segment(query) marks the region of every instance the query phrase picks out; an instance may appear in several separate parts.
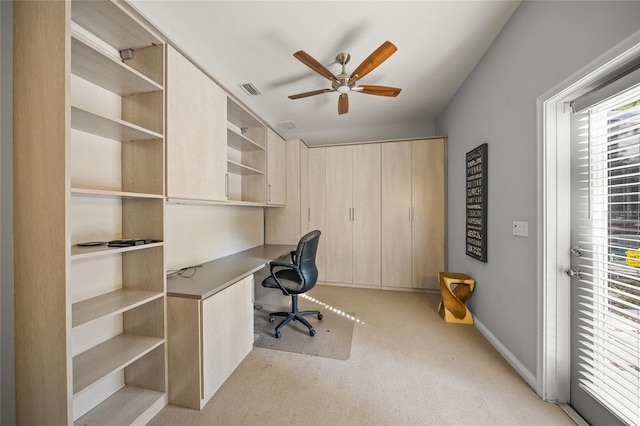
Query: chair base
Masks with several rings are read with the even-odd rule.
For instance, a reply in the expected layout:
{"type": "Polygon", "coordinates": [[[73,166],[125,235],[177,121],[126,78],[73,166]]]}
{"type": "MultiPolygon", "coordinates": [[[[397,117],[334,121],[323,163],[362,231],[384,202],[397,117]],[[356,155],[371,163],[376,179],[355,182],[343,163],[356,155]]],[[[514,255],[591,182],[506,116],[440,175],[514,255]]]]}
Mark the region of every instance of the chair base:
{"type": "Polygon", "coordinates": [[[275,337],[278,338],[282,335],[280,329],[290,322],[295,320],[300,322],[308,328],[310,336],[315,336],[315,330],[313,327],[304,317],[310,315],[317,315],[318,320],[322,320],[323,316],[321,312],[312,310],[304,311],[298,311],[298,294],[292,294],[292,308],[291,312],[274,312],[269,314],[269,322],[275,322],[275,316],[286,317],[275,327],[275,337]]]}

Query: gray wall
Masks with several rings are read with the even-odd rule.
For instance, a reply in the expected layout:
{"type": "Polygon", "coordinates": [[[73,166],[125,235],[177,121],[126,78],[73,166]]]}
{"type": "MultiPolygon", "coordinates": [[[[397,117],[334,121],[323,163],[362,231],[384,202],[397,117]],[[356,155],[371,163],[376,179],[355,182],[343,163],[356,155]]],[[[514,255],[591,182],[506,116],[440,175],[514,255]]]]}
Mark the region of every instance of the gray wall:
{"type": "Polygon", "coordinates": [[[481,325],[535,378],[537,371],[537,257],[541,249],[537,240],[538,228],[537,175],[542,166],[537,164],[537,136],[536,99],[633,33],[640,29],[640,2],[523,1],[485,55],[436,121],[436,132],[448,136],[448,269],[467,273],[476,279],[476,289],[468,304],[481,325]],[[488,142],[488,263],[482,263],[465,255],[465,153],[484,142],[488,142]],[[528,221],[529,238],[512,236],[513,220],[528,221]]]}
{"type": "Polygon", "coordinates": [[[12,2],[0,1],[0,182],[0,338],[0,425],[15,425],[14,337],[13,326],[13,220],[12,205],[13,190],[12,119],[12,82],[13,78],[12,67],[12,38],[13,27],[12,22],[13,6],[12,2]]]}

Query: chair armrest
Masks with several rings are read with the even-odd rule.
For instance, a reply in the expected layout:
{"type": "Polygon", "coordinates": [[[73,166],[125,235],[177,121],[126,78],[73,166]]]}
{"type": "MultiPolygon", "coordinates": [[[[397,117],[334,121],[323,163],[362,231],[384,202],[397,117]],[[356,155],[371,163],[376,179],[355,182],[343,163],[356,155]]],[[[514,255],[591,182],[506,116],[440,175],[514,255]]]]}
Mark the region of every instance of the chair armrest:
{"type": "Polygon", "coordinates": [[[290,252],[290,257],[291,263],[295,264],[296,262],[295,256],[296,252],[295,250],[290,252]]]}
{"type": "Polygon", "coordinates": [[[302,282],[304,282],[304,278],[301,273],[299,267],[294,264],[278,261],[271,261],[269,264],[271,275],[274,279],[276,283],[286,296],[291,294],[287,290],[282,284],[277,277],[275,269],[291,269],[296,271],[302,282]]]}

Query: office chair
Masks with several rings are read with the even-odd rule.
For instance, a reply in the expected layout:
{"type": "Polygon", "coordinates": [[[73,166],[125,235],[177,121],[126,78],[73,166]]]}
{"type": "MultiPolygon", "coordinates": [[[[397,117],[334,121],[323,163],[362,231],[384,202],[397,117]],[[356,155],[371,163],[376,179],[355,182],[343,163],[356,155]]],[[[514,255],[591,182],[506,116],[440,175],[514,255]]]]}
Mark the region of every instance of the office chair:
{"type": "Polygon", "coordinates": [[[309,329],[310,336],[315,336],[315,331],[311,324],[303,317],[309,315],[317,315],[318,320],[322,320],[323,316],[319,311],[298,311],[298,295],[306,292],[313,288],[319,275],[315,262],[317,249],[321,232],[317,229],[308,233],[301,238],[295,251],[290,252],[291,263],[276,261],[270,262],[271,275],[262,281],[263,287],[280,289],[284,295],[291,295],[292,303],[291,312],[274,312],[269,314],[269,321],[274,323],[274,316],[281,316],[286,317],[275,327],[275,337],[278,338],[282,335],[280,329],[293,320],[299,321],[309,329]]]}

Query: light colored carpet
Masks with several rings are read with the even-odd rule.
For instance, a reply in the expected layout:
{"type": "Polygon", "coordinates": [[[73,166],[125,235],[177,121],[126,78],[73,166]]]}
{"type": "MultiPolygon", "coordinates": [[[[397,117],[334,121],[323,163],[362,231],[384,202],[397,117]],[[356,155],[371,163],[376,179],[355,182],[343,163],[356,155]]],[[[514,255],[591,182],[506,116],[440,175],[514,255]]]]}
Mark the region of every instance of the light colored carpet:
{"type": "Polygon", "coordinates": [[[189,410],[175,406],[167,406],[151,421],[153,425],[461,425],[573,425],[572,420],[556,405],[542,401],[524,381],[473,326],[444,323],[437,313],[439,295],[405,292],[322,286],[314,287],[310,295],[345,312],[356,312],[359,323],[355,323],[350,359],[345,361],[255,347],[202,411],[189,410]]]}
{"type": "Polygon", "coordinates": [[[254,332],[258,335],[253,346],[264,348],[343,360],[349,359],[354,325],[353,314],[343,315],[339,312],[332,311],[325,306],[317,305],[311,301],[300,299],[299,310],[319,310],[324,317],[321,321],[314,315],[304,317],[311,323],[316,332],[315,336],[310,336],[308,328],[298,321],[293,321],[284,326],[281,330],[281,337],[276,339],[274,332],[276,325],[285,318],[277,316],[272,324],[268,319],[269,312],[282,311],[288,311],[288,308],[264,305],[261,310],[254,310],[254,332]]]}

